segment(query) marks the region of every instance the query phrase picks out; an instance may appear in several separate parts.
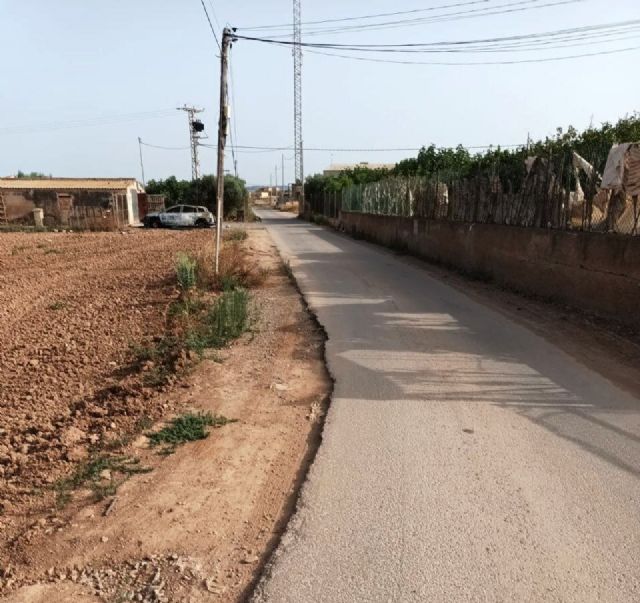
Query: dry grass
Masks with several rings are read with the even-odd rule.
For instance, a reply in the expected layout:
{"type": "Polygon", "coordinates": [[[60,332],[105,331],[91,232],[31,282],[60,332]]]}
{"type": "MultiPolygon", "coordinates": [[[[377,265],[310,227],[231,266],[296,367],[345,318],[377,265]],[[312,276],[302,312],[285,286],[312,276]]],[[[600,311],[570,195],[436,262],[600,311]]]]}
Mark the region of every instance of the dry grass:
{"type": "Polygon", "coordinates": [[[239,287],[250,289],[261,286],[266,277],[265,271],[251,261],[241,241],[231,240],[223,242],[220,254],[219,265],[219,274],[215,275],[214,265],[215,257],[215,244],[211,243],[205,246],[196,257],[196,269],[199,288],[218,291],[232,289],[239,287]]]}

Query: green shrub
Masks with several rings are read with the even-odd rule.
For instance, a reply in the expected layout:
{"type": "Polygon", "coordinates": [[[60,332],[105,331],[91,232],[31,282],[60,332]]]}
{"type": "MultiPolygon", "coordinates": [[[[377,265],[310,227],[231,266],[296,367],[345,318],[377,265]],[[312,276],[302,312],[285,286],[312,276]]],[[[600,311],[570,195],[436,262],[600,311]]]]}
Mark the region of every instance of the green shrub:
{"type": "Polygon", "coordinates": [[[185,336],[185,343],[188,349],[195,351],[202,355],[206,349],[223,347],[249,329],[249,295],[244,289],[233,289],[224,292],[216,301],[212,303],[207,312],[201,318],[197,325],[188,330],[185,336]]]}
{"type": "Polygon", "coordinates": [[[194,288],[196,284],[196,261],[187,254],[185,253],[179,253],[177,257],[176,266],[176,274],[179,287],[184,291],[188,291],[194,288]]]}
{"type": "Polygon", "coordinates": [[[220,427],[232,421],[223,416],[200,412],[196,413],[188,412],[173,419],[170,423],[159,431],[146,434],[152,447],[162,444],[168,445],[172,449],[179,445],[187,442],[205,439],[208,435],[207,427],[220,427]]]}

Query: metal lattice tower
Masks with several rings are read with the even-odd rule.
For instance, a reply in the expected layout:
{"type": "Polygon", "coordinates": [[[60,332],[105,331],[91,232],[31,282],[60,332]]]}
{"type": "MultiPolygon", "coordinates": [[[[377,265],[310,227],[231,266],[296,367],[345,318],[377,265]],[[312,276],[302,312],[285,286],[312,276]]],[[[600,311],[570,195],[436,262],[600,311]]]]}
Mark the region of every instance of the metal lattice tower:
{"type": "MultiPolygon", "coordinates": [[[[301,0],[293,0],[293,19],[294,29],[293,33],[294,83],[294,138],[295,160],[295,183],[303,185],[304,181],[303,147],[302,126],[302,57],[301,34],[301,0]]],[[[302,186],[301,200],[304,201],[304,186],[302,186]]]]}
{"type": "Polygon", "coordinates": [[[178,109],[186,112],[188,116],[189,129],[190,135],[191,162],[192,164],[192,180],[197,180],[200,176],[200,169],[198,153],[198,147],[204,127],[200,121],[196,119],[195,115],[202,112],[205,110],[185,105],[183,107],[179,107],[178,109]]]}

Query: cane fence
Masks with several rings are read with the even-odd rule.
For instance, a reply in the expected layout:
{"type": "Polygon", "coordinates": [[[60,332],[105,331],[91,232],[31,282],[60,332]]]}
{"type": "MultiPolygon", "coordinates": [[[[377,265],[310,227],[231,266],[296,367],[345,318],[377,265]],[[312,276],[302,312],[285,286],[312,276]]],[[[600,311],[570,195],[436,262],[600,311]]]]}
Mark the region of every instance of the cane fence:
{"type": "Polygon", "coordinates": [[[412,217],[437,220],[572,230],[595,231],[637,235],[640,230],[640,202],[637,194],[630,194],[623,188],[619,190],[602,189],[600,172],[606,163],[607,153],[589,161],[569,149],[557,153],[493,162],[466,173],[450,171],[422,176],[393,176],[376,182],[349,186],[338,191],[327,191],[311,196],[309,203],[312,212],[336,219],[340,212],[358,212],[377,215],[412,217]]]}

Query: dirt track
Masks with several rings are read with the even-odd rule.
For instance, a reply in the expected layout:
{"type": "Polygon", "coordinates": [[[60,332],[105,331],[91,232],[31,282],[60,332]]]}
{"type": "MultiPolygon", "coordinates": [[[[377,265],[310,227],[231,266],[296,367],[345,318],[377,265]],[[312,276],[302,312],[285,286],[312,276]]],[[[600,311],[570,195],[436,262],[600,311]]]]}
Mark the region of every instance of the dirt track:
{"type": "Polygon", "coordinates": [[[2,494],[3,504],[0,578],[10,601],[108,601],[129,593],[144,594],[143,600],[233,601],[250,585],[287,516],[306,457],[313,452],[320,418],[329,387],[322,359],[322,338],[284,272],[265,230],[254,230],[247,244],[253,260],[270,271],[266,284],[254,293],[257,321],[253,332],[219,355],[218,362],[205,361],[190,374],[159,392],[142,386],[138,375],[126,371],[130,344],[162,332],[167,305],[175,296],[172,266],[177,251],[198,249],[210,232],[134,232],[130,234],[15,234],[0,236],[0,325],[2,374],[2,494]],[[130,433],[141,416],[158,419],[185,408],[219,413],[239,421],[214,432],[207,440],[185,446],[166,459],[149,450],[142,435],[119,451],[138,458],[153,472],[133,477],[119,488],[112,511],[102,516],[110,500],[93,503],[87,490],[76,492],[65,510],[55,509],[51,484],[67,473],[91,451],[130,433]]]}

